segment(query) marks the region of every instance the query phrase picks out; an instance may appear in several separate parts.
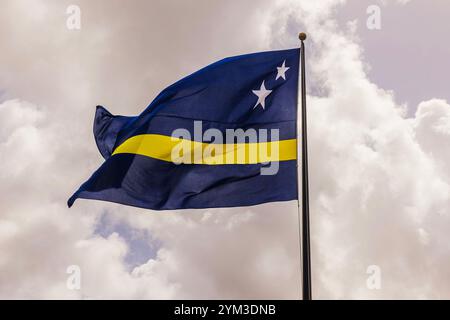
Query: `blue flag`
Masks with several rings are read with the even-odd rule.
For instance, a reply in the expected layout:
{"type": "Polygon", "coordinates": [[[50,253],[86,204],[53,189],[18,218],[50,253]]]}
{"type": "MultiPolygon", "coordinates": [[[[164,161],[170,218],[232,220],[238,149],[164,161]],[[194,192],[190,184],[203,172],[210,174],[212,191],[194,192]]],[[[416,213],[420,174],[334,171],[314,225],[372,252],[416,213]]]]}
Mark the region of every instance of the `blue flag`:
{"type": "Polygon", "coordinates": [[[212,64],[184,78],[163,90],[139,116],[115,116],[101,106],[97,107],[94,122],[94,135],[99,151],[106,160],[68,201],[69,208],[79,198],[102,200],[156,210],[246,206],[277,201],[297,200],[297,137],[296,133],[299,65],[299,48],[250,54],[227,58],[212,64]]]}

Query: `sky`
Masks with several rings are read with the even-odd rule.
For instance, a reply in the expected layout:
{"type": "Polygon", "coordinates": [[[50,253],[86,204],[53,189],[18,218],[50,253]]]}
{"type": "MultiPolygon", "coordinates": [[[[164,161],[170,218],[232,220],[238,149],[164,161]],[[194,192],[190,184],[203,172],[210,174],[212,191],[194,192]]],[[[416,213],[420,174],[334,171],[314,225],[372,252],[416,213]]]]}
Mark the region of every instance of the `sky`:
{"type": "Polygon", "coordinates": [[[450,225],[450,110],[447,75],[449,70],[447,34],[450,5],[447,0],[426,0],[358,1],[354,0],[162,1],[130,1],[0,0],[0,202],[0,299],[68,299],[298,299],[300,295],[300,274],[297,205],[295,201],[238,208],[157,212],[97,201],[80,200],[69,210],[65,201],[103,161],[92,136],[92,122],[96,104],[104,105],[114,114],[138,115],[163,88],[217,59],[244,53],[298,47],[298,31],[307,31],[307,69],[313,297],[317,299],[450,299],[450,244],[448,232],[450,225]],[[77,5],[81,13],[80,30],[67,28],[68,6],[77,5]],[[367,28],[368,6],[376,5],[380,13],[380,29],[371,30],[367,28]],[[79,287],[70,285],[73,267],[79,271],[79,287]],[[370,286],[371,270],[377,270],[379,287],[370,286]]]}

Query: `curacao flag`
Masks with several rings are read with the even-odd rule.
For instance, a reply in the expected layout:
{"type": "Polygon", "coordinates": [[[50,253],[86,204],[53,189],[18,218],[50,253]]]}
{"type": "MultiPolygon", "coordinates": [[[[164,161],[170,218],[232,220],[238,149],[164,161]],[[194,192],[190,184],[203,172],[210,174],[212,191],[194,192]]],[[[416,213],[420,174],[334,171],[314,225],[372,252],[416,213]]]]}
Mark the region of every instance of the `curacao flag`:
{"type": "Polygon", "coordinates": [[[94,135],[99,151],[106,160],[68,201],[69,208],[77,198],[95,199],[156,210],[248,206],[269,202],[295,200],[298,196],[297,173],[297,110],[299,63],[300,49],[285,50],[256,53],[226,58],[210,65],[180,80],[162,91],[139,116],[121,116],[113,115],[101,106],[97,106],[94,122],[94,135]]]}

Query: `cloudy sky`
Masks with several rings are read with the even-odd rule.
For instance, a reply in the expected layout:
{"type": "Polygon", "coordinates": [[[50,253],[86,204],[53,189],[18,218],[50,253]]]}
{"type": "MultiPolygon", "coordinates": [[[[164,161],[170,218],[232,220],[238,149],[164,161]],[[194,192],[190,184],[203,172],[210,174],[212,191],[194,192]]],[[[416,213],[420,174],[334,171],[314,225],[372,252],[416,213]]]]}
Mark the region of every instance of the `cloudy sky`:
{"type": "Polygon", "coordinates": [[[161,1],[132,1],[0,0],[0,227],[0,298],[55,298],[78,299],[107,298],[165,299],[194,298],[265,298],[296,299],[300,296],[297,202],[275,203],[246,208],[157,212],[95,201],[79,200],[70,210],[65,206],[69,196],[103,162],[92,137],[92,120],[96,104],[102,104],[115,114],[137,115],[160,90],[182,77],[222,57],[251,52],[298,47],[297,32],[308,32],[307,48],[313,296],[320,299],[450,298],[450,117],[449,62],[450,46],[446,40],[449,29],[450,2],[443,0],[335,0],[161,1]],[[81,9],[81,30],[68,30],[66,9],[73,4],[81,9]],[[380,11],[380,29],[368,29],[368,6],[377,5],[380,11]],[[371,265],[380,271],[381,288],[367,286],[371,265]],[[80,289],[76,290],[67,283],[74,265],[81,273],[80,289]]]}

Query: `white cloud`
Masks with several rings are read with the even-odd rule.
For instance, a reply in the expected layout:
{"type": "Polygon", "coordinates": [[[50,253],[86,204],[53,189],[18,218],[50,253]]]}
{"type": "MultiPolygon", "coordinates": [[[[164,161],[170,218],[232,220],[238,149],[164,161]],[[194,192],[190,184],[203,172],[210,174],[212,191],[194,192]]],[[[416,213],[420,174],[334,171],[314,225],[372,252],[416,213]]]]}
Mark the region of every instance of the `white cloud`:
{"type": "Polygon", "coordinates": [[[83,29],[74,34],[65,29],[65,2],[35,2],[32,8],[22,1],[8,1],[1,12],[0,87],[5,94],[0,112],[0,298],[296,298],[299,290],[297,213],[295,203],[271,204],[250,208],[150,213],[144,210],[91,201],[80,201],[69,211],[65,206],[66,197],[102,162],[91,136],[93,105],[100,103],[110,106],[113,112],[128,114],[139,112],[157,91],[183,75],[225,55],[273,48],[297,46],[296,34],[299,28],[308,31],[308,82],[320,94],[308,96],[314,293],[319,298],[449,298],[450,288],[441,280],[449,277],[447,229],[450,209],[449,141],[450,107],[446,101],[432,100],[421,103],[414,118],[406,120],[402,106],[396,105],[392,93],[379,88],[367,78],[360,47],[349,30],[338,31],[332,15],[343,1],[268,1],[255,8],[253,1],[238,3],[200,1],[193,9],[192,4],[142,1],[124,8],[121,2],[80,2],[83,29]],[[95,233],[96,225],[106,211],[112,223],[126,223],[136,229],[147,229],[161,244],[156,256],[130,271],[124,263],[130,241],[115,233],[103,238],[95,233]],[[66,267],[79,264],[82,272],[82,291],[71,291],[66,288],[66,267]],[[382,272],[382,290],[369,291],[365,286],[368,265],[380,265],[382,272]]]}
{"type": "Polygon", "coordinates": [[[450,176],[450,167],[449,163],[450,155],[450,148],[445,147],[450,140],[450,105],[444,100],[433,99],[428,101],[422,102],[418,107],[413,124],[417,140],[423,150],[434,160],[437,167],[441,170],[441,174],[448,180],[450,176]]]}

